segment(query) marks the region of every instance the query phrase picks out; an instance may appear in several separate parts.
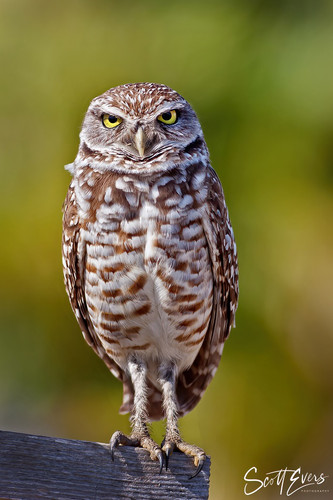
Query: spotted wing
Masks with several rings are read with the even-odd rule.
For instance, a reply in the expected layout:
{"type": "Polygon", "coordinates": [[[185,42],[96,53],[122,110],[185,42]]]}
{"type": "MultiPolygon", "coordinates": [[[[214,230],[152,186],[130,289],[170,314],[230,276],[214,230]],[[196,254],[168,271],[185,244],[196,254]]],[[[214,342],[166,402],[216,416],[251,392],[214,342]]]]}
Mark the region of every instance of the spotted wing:
{"type": "Polygon", "coordinates": [[[71,183],[63,207],[63,230],[62,249],[64,278],[66,290],[69,297],[70,303],[85,339],[88,344],[105,363],[113,374],[119,379],[126,382],[123,371],[120,368],[113,360],[109,358],[97,336],[91,323],[85,298],[84,287],[85,246],[83,239],[81,228],[78,216],[76,201],[73,183],[71,183]]]}
{"type": "Polygon", "coordinates": [[[212,272],[214,281],[212,314],[208,329],[202,346],[192,366],[180,375],[177,388],[177,392],[179,407],[179,415],[183,415],[190,411],[199,401],[213,377],[219,364],[224,343],[229,334],[231,328],[234,324],[235,314],[238,301],[238,270],[236,246],[225,201],[222,187],[217,175],[213,169],[209,168],[207,177],[208,187],[208,197],[206,205],[206,215],[203,220],[204,229],[211,260],[212,272]]]}

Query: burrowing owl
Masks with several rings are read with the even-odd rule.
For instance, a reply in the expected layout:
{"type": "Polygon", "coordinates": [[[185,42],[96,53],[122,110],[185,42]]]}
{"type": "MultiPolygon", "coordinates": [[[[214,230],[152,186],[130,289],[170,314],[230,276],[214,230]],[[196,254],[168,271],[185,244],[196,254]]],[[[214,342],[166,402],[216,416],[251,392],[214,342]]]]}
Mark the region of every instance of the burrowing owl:
{"type": "Polygon", "coordinates": [[[159,460],[161,470],[175,447],[193,458],[197,468],[193,477],[201,470],[205,457],[204,450],[181,440],[177,421],[198,403],[215,373],[221,357],[223,345],[234,322],[238,293],[238,275],[236,246],[220,181],[209,163],[209,155],[198,119],[188,102],[172,89],[160,84],[140,83],[123,85],[109,90],[92,101],[84,118],[77,157],[68,167],[73,177],[64,205],[63,230],[63,264],[66,288],[73,309],[86,341],[103,360],[111,371],[123,384],[123,400],[120,413],[131,412],[132,434],[127,436],[117,430],[110,440],[112,459],[117,445],[141,446],[149,451],[152,458],[159,460]],[[152,440],[147,429],[147,421],[166,417],[166,433],[161,448],[152,440]]]}

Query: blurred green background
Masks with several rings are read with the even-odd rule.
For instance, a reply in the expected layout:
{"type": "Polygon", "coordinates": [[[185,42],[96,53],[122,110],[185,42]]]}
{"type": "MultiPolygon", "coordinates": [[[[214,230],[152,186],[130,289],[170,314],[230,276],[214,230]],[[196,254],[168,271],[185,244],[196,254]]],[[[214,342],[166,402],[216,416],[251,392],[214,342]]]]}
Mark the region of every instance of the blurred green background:
{"type": "MultiPolygon", "coordinates": [[[[1,156],[1,233],[0,429],[106,442],[115,429],[129,430],[128,418],[118,415],[122,388],[83,340],[63,287],[60,249],[61,235],[61,207],[70,179],[62,167],[75,158],[81,121],[91,99],[111,87],[127,82],[148,81],[165,83],[180,92],[193,105],[201,121],[214,166],[222,180],[239,249],[240,301],[236,327],[226,345],[220,368],[199,406],[181,421],[184,438],[201,446],[212,456],[211,499],[242,499],[245,472],[255,465],[261,473],[287,467],[302,467],[303,472],[332,473],[333,308],[332,304],[333,58],[333,5],[331,1],[309,0],[149,1],[77,0],[0,0],[1,108],[0,126],[1,156]]],[[[278,488],[271,487],[255,495],[266,499],[278,498],[278,488]]],[[[161,439],[163,427],[159,424],[153,427],[156,439],[161,439]]]]}

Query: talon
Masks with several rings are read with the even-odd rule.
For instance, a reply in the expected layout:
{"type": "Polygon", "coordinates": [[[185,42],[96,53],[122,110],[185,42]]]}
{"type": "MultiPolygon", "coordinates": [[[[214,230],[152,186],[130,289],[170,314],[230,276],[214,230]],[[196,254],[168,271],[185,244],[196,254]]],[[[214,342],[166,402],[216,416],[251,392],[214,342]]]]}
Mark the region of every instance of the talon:
{"type": "Polygon", "coordinates": [[[198,458],[196,457],[197,460],[196,461],[198,462],[197,467],[195,473],[188,479],[192,479],[198,475],[201,471],[203,467],[205,459],[205,456],[201,456],[198,458]]]}
{"type": "Polygon", "coordinates": [[[118,431],[115,433],[114,433],[110,440],[110,446],[111,458],[114,463],[114,449],[118,447],[118,431]]]}
{"type": "Polygon", "coordinates": [[[171,455],[170,448],[167,448],[166,452],[165,450],[165,458],[166,466],[166,470],[168,470],[168,467],[169,459],[171,455]]]}
{"type": "Polygon", "coordinates": [[[156,453],[160,465],[159,474],[161,474],[163,469],[164,459],[163,452],[161,450],[157,450],[156,453]]]}
{"type": "Polygon", "coordinates": [[[119,445],[136,446],[139,444],[138,438],[130,436],[127,436],[120,431],[116,431],[112,436],[110,440],[110,449],[112,461],[114,461],[114,451],[119,445]]]}
{"type": "Polygon", "coordinates": [[[169,460],[172,454],[174,448],[175,447],[170,444],[166,444],[168,445],[164,445],[163,449],[165,453],[166,470],[168,470],[168,468],[169,460]]]}

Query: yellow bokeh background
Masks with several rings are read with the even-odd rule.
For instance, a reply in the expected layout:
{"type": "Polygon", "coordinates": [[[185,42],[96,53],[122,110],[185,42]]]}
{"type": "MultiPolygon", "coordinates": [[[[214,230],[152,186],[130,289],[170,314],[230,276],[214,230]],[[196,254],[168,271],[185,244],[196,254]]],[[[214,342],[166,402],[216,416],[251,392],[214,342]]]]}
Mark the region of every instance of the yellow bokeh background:
{"type": "MultiPolygon", "coordinates": [[[[333,60],[333,6],[331,1],[301,0],[148,1],[78,0],[2,0],[0,4],[0,64],[1,218],[0,429],[106,442],[115,429],[129,430],[128,418],[118,415],[122,388],[84,342],[64,291],[61,264],[61,207],[70,179],[62,167],[75,159],[80,125],[90,100],[110,87],[127,82],[146,81],[165,83],[181,93],[193,106],[200,118],[213,163],[222,180],[238,246],[240,274],[240,300],[236,327],[227,341],[219,370],[198,407],[180,421],[184,438],[205,448],[212,458],[211,499],[243,499],[244,473],[255,465],[262,474],[288,466],[310,472],[332,474],[333,306],[332,302],[333,60]]],[[[266,499],[278,498],[278,489],[272,486],[256,495],[266,499]]],[[[153,426],[153,436],[161,440],[163,424],[153,426]]]]}

